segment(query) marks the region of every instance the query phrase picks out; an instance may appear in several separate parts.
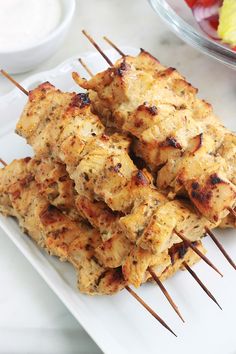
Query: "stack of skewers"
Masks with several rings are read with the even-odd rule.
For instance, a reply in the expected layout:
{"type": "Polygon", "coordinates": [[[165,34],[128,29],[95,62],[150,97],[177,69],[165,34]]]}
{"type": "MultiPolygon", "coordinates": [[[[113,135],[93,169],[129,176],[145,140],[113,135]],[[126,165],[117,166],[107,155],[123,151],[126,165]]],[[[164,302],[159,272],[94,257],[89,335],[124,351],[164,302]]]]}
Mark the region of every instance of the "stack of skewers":
{"type": "Polygon", "coordinates": [[[196,96],[197,91],[175,69],[163,67],[160,62],[142,49],[138,57],[131,57],[120,51],[110,40],[106,39],[122,56],[114,65],[88,34],[84,33],[106,59],[110,67],[105,71],[95,75],[79,60],[91,76],[90,80],[83,79],[77,73],[73,73],[73,78],[87,93],[74,93],[62,92],[47,82],[28,92],[2,70],[3,74],[16,84],[29,98],[15,129],[33,148],[36,156],[14,161],[8,165],[1,161],[6,166],[0,170],[0,212],[17,218],[22,229],[51,254],[72,263],[77,273],[79,291],[92,295],[113,294],[125,288],[133,296],[168,329],[174,334],[168,325],[132,290],[131,285],[138,287],[151,279],[157,283],[178,315],[183,319],[177,307],[161,282],[181,269],[189,271],[208,295],[219,305],[214,297],[190,267],[202,259],[217,272],[222,274],[207,257],[201,239],[208,234],[235,269],[235,264],[211,231],[217,227],[235,227],[236,187],[235,173],[236,165],[236,136],[222,125],[214,114],[210,105],[196,96]]]}

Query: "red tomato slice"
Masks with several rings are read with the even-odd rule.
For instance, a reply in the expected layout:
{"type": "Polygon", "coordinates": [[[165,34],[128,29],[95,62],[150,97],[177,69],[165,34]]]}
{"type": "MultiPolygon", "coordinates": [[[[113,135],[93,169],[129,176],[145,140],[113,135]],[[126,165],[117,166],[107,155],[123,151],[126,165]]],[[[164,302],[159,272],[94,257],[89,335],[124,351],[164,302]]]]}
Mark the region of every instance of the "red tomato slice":
{"type": "Polygon", "coordinates": [[[205,7],[208,7],[213,5],[218,1],[216,0],[199,0],[194,3],[199,3],[197,4],[201,5],[205,7]]]}
{"type": "Polygon", "coordinates": [[[209,22],[212,27],[213,27],[216,31],[219,25],[219,17],[217,16],[213,16],[213,17],[209,19],[209,22]]]}
{"type": "Polygon", "coordinates": [[[185,0],[188,6],[191,8],[194,6],[197,1],[198,0],[185,0]]]}

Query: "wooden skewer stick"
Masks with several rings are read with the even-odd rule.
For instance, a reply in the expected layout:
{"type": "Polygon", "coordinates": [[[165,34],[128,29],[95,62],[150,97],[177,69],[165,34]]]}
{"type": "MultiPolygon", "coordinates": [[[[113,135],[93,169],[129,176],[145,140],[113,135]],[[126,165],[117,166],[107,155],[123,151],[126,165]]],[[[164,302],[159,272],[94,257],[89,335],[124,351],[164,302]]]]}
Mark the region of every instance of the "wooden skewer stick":
{"type": "Polygon", "coordinates": [[[148,271],[152,277],[153,279],[157,284],[160,288],[162,292],[165,296],[168,301],[174,310],[183,322],[185,322],[177,306],[174,302],[170,295],[166,289],[163,284],[155,273],[151,267],[148,267],[148,271]]]}
{"type": "Polygon", "coordinates": [[[26,95],[28,96],[29,94],[29,92],[22,86],[9,75],[11,74],[9,74],[3,70],[0,70],[1,73],[10,81],[18,88],[26,95]]]}
{"type": "Polygon", "coordinates": [[[222,310],[222,308],[219,304],[215,298],[212,294],[203,283],[197,275],[188,264],[187,264],[184,260],[183,265],[187,271],[188,271],[201,287],[208,296],[216,303],[218,307],[222,310]]]}
{"type": "Polygon", "coordinates": [[[157,320],[168,330],[175,336],[177,337],[177,336],[172,330],[159,315],[157,315],[155,311],[146,304],[139,296],[139,295],[128,286],[125,287],[125,288],[148,312],[157,320]]]}
{"type": "Polygon", "coordinates": [[[177,231],[178,230],[174,230],[175,234],[185,242],[194,252],[198,254],[198,256],[217,272],[217,273],[223,277],[223,275],[209,259],[196,247],[193,244],[190,240],[185,237],[182,233],[177,231]]]}
{"type": "Polygon", "coordinates": [[[87,65],[86,64],[82,59],[83,58],[80,58],[78,59],[80,63],[87,72],[91,78],[92,77],[94,76],[94,75],[87,65]]]}
{"type": "Polygon", "coordinates": [[[224,248],[222,244],[219,241],[213,233],[209,228],[205,227],[205,229],[207,233],[219,249],[225,257],[227,260],[236,271],[236,265],[232,259],[224,248]]]}
{"type": "Polygon", "coordinates": [[[109,65],[109,66],[113,67],[113,63],[111,61],[102,50],[99,46],[89,34],[84,30],[82,30],[82,32],[91,43],[98,51],[103,57],[109,65]]]}
{"type": "Polygon", "coordinates": [[[124,57],[127,55],[118,48],[120,47],[115,46],[117,45],[113,43],[115,42],[113,42],[108,38],[105,36],[103,36],[103,39],[114,49],[123,57],[124,57]]]}
{"type": "Polygon", "coordinates": [[[91,71],[83,61],[80,57],[78,60],[80,63],[90,76],[91,77],[93,77],[94,76],[92,72],[91,71]]]}
{"type": "Polygon", "coordinates": [[[0,162],[3,166],[7,166],[7,164],[4,160],[0,158],[0,162]]]}
{"type": "Polygon", "coordinates": [[[232,208],[229,207],[228,209],[231,214],[236,218],[236,211],[232,208]]]}
{"type": "Polygon", "coordinates": [[[18,82],[13,79],[7,72],[2,69],[0,71],[2,74],[4,76],[9,80],[17,87],[26,95],[28,96],[28,94],[29,94],[27,90],[21,86],[18,82]]]}
{"type": "Polygon", "coordinates": [[[125,57],[125,53],[120,50],[110,39],[105,36],[103,36],[103,39],[114,49],[123,57],[125,57]]]}

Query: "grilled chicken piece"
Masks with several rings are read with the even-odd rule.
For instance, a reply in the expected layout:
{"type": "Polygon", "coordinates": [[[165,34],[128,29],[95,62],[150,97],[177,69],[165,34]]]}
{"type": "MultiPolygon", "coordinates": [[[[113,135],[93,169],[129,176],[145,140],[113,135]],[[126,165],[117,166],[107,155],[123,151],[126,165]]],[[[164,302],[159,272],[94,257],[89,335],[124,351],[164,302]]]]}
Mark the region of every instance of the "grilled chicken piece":
{"type": "MultiPolygon", "coordinates": [[[[127,282],[132,284],[136,287],[138,287],[144,282],[148,280],[152,280],[150,273],[144,271],[149,267],[151,267],[160,280],[165,280],[169,277],[176,273],[176,271],[180,269],[184,269],[182,265],[185,261],[190,267],[200,260],[199,256],[190,248],[182,243],[170,247],[170,249],[160,254],[159,255],[159,262],[154,261],[153,254],[150,252],[139,247],[134,248],[126,260],[122,267],[124,276],[127,282]]],[[[201,242],[202,241],[198,241],[193,244],[204,254],[206,251],[201,242]]]]}
{"type": "MultiPolygon", "coordinates": [[[[127,256],[131,247],[131,243],[136,240],[131,236],[136,234],[130,232],[131,242],[122,233],[122,229],[117,229],[117,217],[108,210],[104,209],[104,205],[100,206],[101,202],[97,202],[93,203],[89,200],[81,197],[77,197],[76,205],[80,202],[81,213],[86,212],[86,218],[94,224],[94,220],[98,220],[97,226],[104,227],[104,232],[101,236],[104,242],[95,250],[95,254],[101,263],[107,267],[112,268],[119,267],[127,256]],[[107,222],[109,226],[114,223],[114,228],[109,235],[106,231],[107,222]],[[101,214],[101,210],[105,211],[101,214]],[[92,217],[90,218],[91,213],[92,217]]],[[[66,171],[65,166],[50,159],[45,159],[41,161],[33,159],[29,163],[29,170],[35,171],[35,178],[38,183],[39,188],[50,201],[61,210],[66,210],[68,215],[76,215],[77,210],[74,203],[73,184],[66,171]],[[55,190],[50,188],[52,185],[54,189],[57,180],[59,184],[55,190]],[[73,214],[69,211],[71,206],[73,214]],[[59,202],[62,198],[63,203],[59,202]],[[61,193],[57,193],[58,189],[61,193]],[[63,182],[64,185],[60,186],[63,182]]],[[[153,211],[152,205],[157,209],[156,198],[153,198],[152,203],[143,205],[142,211],[138,205],[138,221],[134,214],[121,218],[126,221],[126,225],[130,224],[130,218],[134,217],[134,225],[136,229],[142,216],[147,219],[147,213],[153,211]]],[[[201,225],[201,219],[192,212],[192,222],[196,229],[191,230],[191,220],[190,217],[186,223],[190,226],[189,231],[194,240],[194,232],[201,230],[202,235],[205,232],[204,225],[201,225]],[[199,219],[199,227],[195,226],[196,219],[199,219]]],[[[162,252],[163,246],[158,235],[162,233],[156,231],[157,237],[157,242],[152,244],[151,248],[153,253],[158,252],[162,252]]],[[[181,213],[175,220],[175,228],[181,231],[184,227],[184,221],[183,217],[184,213],[181,213]]],[[[151,227],[149,222],[149,228],[146,229],[146,234],[139,240],[139,244],[146,243],[146,235],[152,235],[150,231],[151,227]]],[[[181,210],[178,202],[170,202],[170,204],[176,205],[176,211],[181,210]]],[[[169,213],[167,202],[164,209],[167,214],[169,213]]],[[[159,218],[159,213],[157,210],[153,218],[159,218]]],[[[176,243],[179,238],[175,236],[176,243]]],[[[154,253],[151,258],[155,259],[154,253]]],[[[164,231],[165,225],[162,226],[164,231]]],[[[165,243],[163,248],[166,248],[165,243]]],[[[140,223],[143,225],[144,221],[140,223]]]]}
{"type": "Polygon", "coordinates": [[[87,198],[79,196],[75,190],[73,181],[69,176],[66,170],[66,166],[64,164],[57,162],[51,158],[44,158],[41,160],[34,158],[29,161],[28,170],[32,172],[38,185],[40,193],[44,195],[52,205],[54,205],[73,220],[77,221],[88,220],[92,226],[100,230],[103,241],[106,240],[114,235],[117,231],[121,230],[117,223],[118,217],[102,202],[98,202],[96,201],[92,202],[87,198]]]}
{"type": "MultiPolygon", "coordinates": [[[[70,203],[73,192],[73,184],[68,183],[65,185],[62,183],[70,181],[67,172],[63,169],[61,164],[56,163],[49,159],[43,159],[40,164],[40,160],[27,158],[28,159],[16,160],[5,169],[7,170],[0,170],[5,177],[1,180],[7,184],[2,186],[2,191],[6,191],[4,195],[8,195],[8,190],[12,187],[13,183],[12,179],[7,177],[14,174],[14,165],[18,173],[18,177],[21,181],[35,179],[34,183],[37,187],[39,195],[43,196],[43,198],[47,198],[48,203],[53,202],[53,205],[59,207],[63,212],[64,210],[64,204],[68,204],[67,208],[70,203]],[[57,190],[63,190],[67,186],[66,195],[59,195],[62,197],[52,198],[52,189],[47,187],[52,183],[58,183],[57,190]],[[61,174],[57,172],[62,172],[63,177],[61,181],[55,179],[56,176],[60,178],[61,174]],[[62,205],[58,201],[60,200],[67,201],[62,205]],[[44,173],[40,176],[42,169],[44,173]]],[[[114,231],[109,242],[104,242],[102,246],[98,246],[98,249],[94,251],[97,255],[99,263],[106,267],[113,268],[120,266],[122,263],[124,258],[129,252],[131,245],[130,241],[127,239],[119,232],[114,230],[114,231]]],[[[78,224],[79,226],[87,228],[88,227],[82,220],[77,218],[78,224]]],[[[67,214],[70,218],[72,213],[66,208],[67,214]]],[[[115,216],[109,221],[113,224],[115,216]]],[[[11,202],[9,199],[7,205],[11,206],[11,202]]],[[[108,212],[104,211],[104,215],[108,216],[108,212]]],[[[75,208],[74,203],[72,203],[72,208],[75,208]]],[[[108,240],[108,235],[106,235],[105,239],[108,240]]],[[[97,212],[98,212],[102,209],[98,208],[97,212]]],[[[30,193],[30,189],[28,189],[28,193],[30,193]]],[[[26,199],[25,205],[27,205],[27,201],[26,199]]],[[[103,217],[99,215],[99,219],[103,217]]]]}
{"type": "MultiPolygon", "coordinates": [[[[132,173],[137,170],[131,159],[126,151],[126,148],[122,148],[122,146],[126,140],[122,137],[116,135],[109,137],[102,136],[86,146],[83,151],[83,158],[72,173],[70,173],[71,178],[75,181],[75,186],[78,194],[86,197],[92,200],[102,200],[114,211],[128,212],[130,209],[132,201],[125,194],[127,190],[127,186],[132,177],[132,173]]],[[[71,172],[70,166],[66,168],[71,172]]]]}
{"type": "MultiPolygon", "coordinates": [[[[63,106],[63,93],[56,89],[48,83],[44,83],[29,94],[29,101],[17,125],[16,129],[18,133],[26,138],[28,142],[32,145],[37,155],[43,157],[52,156],[55,160],[65,164],[70,175],[75,181],[75,186],[79,195],[86,196],[92,200],[94,199],[94,179],[101,175],[108,164],[111,159],[118,160],[123,159],[124,166],[121,168],[128,178],[132,172],[128,168],[136,169],[127,155],[123,158],[124,152],[128,149],[130,143],[129,140],[118,134],[109,137],[104,134],[105,130],[97,116],[93,115],[90,111],[88,97],[84,94],[70,94],[71,100],[68,104],[63,106]],[[48,105],[55,106],[62,100],[61,109],[53,109],[49,110],[48,105]],[[31,119],[36,122],[40,121],[39,125],[26,122],[31,119]],[[40,120],[32,116],[39,114],[40,120]],[[48,110],[53,113],[48,115],[48,110]]],[[[98,191],[97,199],[101,198],[100,193],[105,193],[105,191],[98,191]]],[[[123,182],[124,178],[120,178],[119,183],[123,182]]],[[[123,205],[116,208],[123,209],[123,205]]]]}
{"type": "Polygon", "coordinates": [[[226,167],[227,175],[230,176],[230,180],[235,184],[236,184],[236,137],[233,133],[229,132],[228,133],[224,135],[224,138],[219,147],[217,151],[217,153],[225,159],[226,163],[226,167]]]}
{"type": "Polygon", "coordinates": [[[172,247],[172,245],[181,241],[174,231],[181,232],[188,237],[189,240],[193,242],[199,239],[199,235],[205,236],[206,220],[195,213],[194,209],[186,202],[182,202],[175,200],[176,201],[171,201],[159,207],[152,216],[148,225],[136,243],[144,249],[152,250],[152,252],[161,252],[172,247]],[[165,236],[171,234],[170,238],[165,236]],[[170,215],[174,215],[174,217],[169,217],[170,215]]]}
{"type": "MultiPolygon", "coordinates": [[[[104,230],[101,236],[104,242],[95,251],[100,263],[110,268],[114,268],[121,265],[124,258],[128,255],[131,244],[139,238],[138,244],[146,248],[150,248],[153,253],[151,258],[155,259],[154,254],[165,250],[169,245],[166,245],[166,234],[170,234],[174,228],[179,231],[185,229],[194,241],[197,233],[205,234],[205,225],[202,219],[193,212],[191,214],[185,209],[181,210],[181,203],[176,201],[170,202],[158,208],[157,203],[158,195],[152,194],[148,204],[146,197],[144,205],[138,205],[138,210],[134,208],[135,212],[119,219],[121,227],[119,230],[117,222],[118,217],[113,214],[99,202],[92,203],[88,198],[77,197],[76,204],[80,203],[79,208],[85,217],[96,227],[104,230]],[[168,215],[171,211],[171,207],[176,214],[169,228],[167,228],[165,214],[168,215]],[[129,239],[124,236],[122,231],[129,232],[129,239]],[[111,232],[107,233],[107,228],[110,232],[110,225],[115,225],[111,232]],[[145,234],[140,238],[140,236],[145,227],[145,234]],[[128,226],[124,231],[124,224],[128,226]],[[137,228],[141,225],[143,230],[137,228]],[[154,235],[156,235],[156,241],[154,241],[154,235]],[[144,223],[149,221],[149,225],[144,223]],[[155,212],[152,216],[154,207],[155,212]],[[133,217],[133,225],[131,220],[133,217]],[[200,225],[196,225],[198,221],[200,225]],[[154,226],[158,225],[158,229],[154,226]],[[162,231],[166,229],[166,233],[162,231]],[[132,226],[135,228],[133,231],[132,226]]],[[[38,160],[32,159],[29,164],[29,170],[36,166],[36,173],[35,177],[39,184],[40,190],[44,190],[45,195],[49,196],[49,201],[51,201],[51,190],[47,188],[45,194],[45,182],[55,184],[56,178],[50,179],[50,176],[61,178],[62,182],[67,181],[68,207],[70,203],[70,195],[73,195],[73,185],[68,183],[70,180],[62,164],[56,163],[49,159],[44,159],[40,164],[38,160]],[[41,177],[41,186],[38,180],[41,171],[41,177]]],[[[178,242],[178,237],[174,234],[170,240],[170,246],[174,242],[178,242]]],[[[186,202],[186,208],[192,209],[186,202]]],[[[57,206],[61,209],[61,204],[59,203],[57,206]]],[[[58,189],[64,190],[64,188],[56,188],[58,189]]],[[[72,204],[73,209],[76,207],[72,204]]]]}
{"type": "Polygon", "coordinates": [[[174,68],[165,68],[147,52],[142,51],[137,57],[126,56],[115,63],[114,67],[96,75],[88,81],[80,78],[78,74],[74,73],[73,77],[78,84],[89,91],[93,111],[100,116],[105,125],[119,131],[130,134],[133,138],[133,147],[136,154],[144,159],[153,172],[158,170],[157,186],[167,190],[173,196],[177,193],[186,193],[199,211],[211,221],[221,220],[229,213],[228,209],[236,206],[236,188],[234,178],[235,165],[233,155],[236,148],[235,136],[222,125],[214,114],[210,105],[196,97],[197,92],[174,68]],[[219,185],[213,186],[208,182],[212,176],[216,176],[223,182],[219,185]],[[199,183],[199,192],[197,197],[191,186],[197,179],[199,183]],[[211,172],[207,175],[208,167],[202,168],[207,160],[211,166],[211,172]],[[218,161],[223,167],[218,171],[218,161]],[[189,160],[189,167],[186,167],[186,159],[189,160]],[[202,176],[199,182],[199,172],[202,176]],[[198,169],[201,164],[201,173],[198,169]],[[227,137],[231,133],[231,139],[227,137]],[[227,147],[225,141],[229,141],[227,147]]]}
{"type": "Polygon", "coordinates": [[[77,208],[85,219],[88,220],[91,225],[100,231],[103,241],[106,241],[113,237],[117,232],[121,231],[119,224],[119,218],[120,218],[119,214],[112,212],[107,206],[104,202],[94,201],[82,196],[78,196],[76,199],[76,206],[77,208]]]}
{"type": "MultiPolygon", "coordinates": [[[[138,170],[128,155],[130,140],[120,134],[105,135],[103,126],[98,118],[90,112],[89,100],[85,94],[74,95],[68,106],[63,107],[64,113],[55,110],[57,114],[44,117],[42,112],[46,110],[49,100],[54,106],[54,99],[58,104],[59,98],[63,94],[47,83],[41,85],[29,94],[29,100],[17,126],[17,132],[25,137],[39,155],[44,150],[56,160],[65,164],[70,177],[74,180],[76,191],[79,197],[86,198],[92,202],[96,201],[105,202],[110,209],[123,214],[127,217],[135,215],[139,221],[139,234],[136,229],[131,236],[133,226],[129,225],[129,220],[122,217],[116,218],[117,226],[115,230],[119,230],[120,226],[125,233],[127,229],[126,237],[132,242],[136,242],[150,222],[155,209],[148,211],[143,218],[142,207],[150,203],[156,206],[169,202],[163,195],[156,190],[152,183],[152,179],[146,171],[138,170]],[[55,134],[52,139],[37,137],[35,131],[27,128],[32,114],[37,114],[38,109],[42,126],[45,126],[45,135],[56,125],[55,134]],[[46,106],[38,100],[47,102],[46,106]],[[47,146],[42,148],[46,141],[47,146]]],[[[160,238],[163,252],[165,244],[168,248],[175,242],[180,242],[180,239],[173,237],[174,229],[169,229],[169,234],[160,232],[158,236],[150,230],[147,247],[142,242],[142,247],[146,248],[150,247],[151,239],[160,238]]],[[[104,236],[104,226],[96,214],[90,213],[88,220],[100,230],[104,236]]],[[[116,231],[114,232],[114,224],[109,227],[106,223],[107,234],[116,236],[116,231]]],[[[180,205],[180,213],[191,213],[186,205],[180,205]]],[[[173,208],[167,218],[175,220],[177,211],[173,208]]],[[[198,240],[203,236],[200,228],[198,233],[194,232],[194,241],[198,240]]],[[[210,228],[217,226],[203,218],[203,223],[210,228]]],[[[88,213],[88,209],[82,210],[84,205],[79,202],[83,214],[88,213]]],[[[198,228],[199,220],[196,220],[196,225],[191,225],[193,229],[198,228]]]]}
{"type": "Polygon", "coordinates": [[[86,143],[92,140],[98,135],[104,134],[104,128],[97,116],[93,115],[88,108],[90,102],[86,94],[66,93],[62,92],[49,83],[45,82],[29,93],[29,100],[16,127],[16,132],[26,138],[28,143],[33,147],[37,155],[41,157],[53,156],[59,162],[69,159],[70,165],[76,166],[81,159],[81,154],[86,143]]]}
{"type": "Polygon", "coordinates": [[[236,228],[236,219],[233,215],[229,214],[228,214],[226,218],[225,217],[219,225],[219,228],[225,229],[226,228],[236,228]]]}
{"type": "Polygon", "coordinates": [[[135,287],[139,287],[145,281],[150,278],[150,274],[146,271],[149,266],[153,268],[158,277],[163,273],[165,269],[171,265],[171,260],[168,253],[168,250],[165,251],[156,255],[154,255],[151,251],[142,249],[141,247],[136,246],[131,252],[126,259],[122,267],[123,273],[125,278],[127,282],[135,286],[135,287]],[[158,261],[156,260],[158,256],[158,261]]]}
{"type": "MultiPolygon", "coordinates": [[[[177,270],[182,269],[180,270],[185,270],[185,268],[182,263],[186,262],[189,266],[195,265],[194,264],[200,260],[199,256],[190,248],[185,246],[184,244],[178,244],[176,248],[176,246],[174,246],[169,250],[169,254],[171,258],[171,265],[166,268],[162,273],[160,276],[160,280],[163,281],[172,276],[176,273],[177,270]]],[[[206,250],[201,242],[202,241],[199,241],[194,243],[195,247],[197,247],[204,255],[206,252],[206,250]]]]}
{"type": "Polygon", "coordinates": [[[13,209],[9,194],[8,192],[11,185],[15,183],[20,179],[28,178],[26,177],[30,174],[28,174],[27,163],[30,159],[31,158],[28,158],[20,160],[15,160],[9,165],[5,168],[1,168],[0,171],[0,212],[4,214],[5,215],[14,215],[14,209],[13,209]]]}
{"type": "MultiPolygon", "coordinates": [[[[121,237],[114,238],[102,243],[102,239],[97,231],[84,223],[72,220],[58,209],[50,204],[48,199],[45,198],[40,191],[40,185],[35,180],[32,167],[38,160],[27,158],[26,159],[16,160],[3,169],[0,169],[0,193],[1,209],[5,214],[13,216],[17,218],[23,230],[27,232],[39,245],[47,249],[50,254],[58,256],[62,260],[70,261],[74,266],[78,275],[78,286],[81,291],[89,295],[100,294],[112,294],[120,290],[125,286],[126,282],[123,277],[122,268],[113,263],[119,264],[119,258],[125,260],[132,249],[131,244],[126,242],[128,240],[121,237]],[[126,243],[126,252],[124,255],[124,245],[126,243]]],[[[158,264],[163,261],[163,257],[152,255],[152,264],[159,269],[165,269],[165,266],[158,264]]],[[[142,264],[144,260],[143,256],[139,259],[136,255],[136,263],[142,264]]],[[[142,275],[142,279],[146,280],[147,276],[142,275]]],[[[145,265],[149,266],[148,257],[145,265]]],[[[51,191],[49,191],[49,200],[51,196],[51,191]]],[[[144,274],[147,269],[143,269],[144,274]]],[[[51,165],[54,172],[54,168],[52,164],[51,165]]],[[[140,270],[138,275],[141,276],[140,270]]]]}
{"type": "Polygon", "coordinates": [[[38,186],[33,177],[28,170],[30,163],[30,159],[14,160],[10,165],[0,170],[0,183],[1,209],[5,214],[13,216],[17,218],[22,229],[28,233],[39,245],[44,247],[50,254],[58,256],[62,260],[69,260],[75,267],[78,273],[79,289],[85,293],[91,294],[109,294],[121,290],[124,286],[124,281],[121,275],[118,279],[119,269],[110,269],[99,264],[95,256],[95,249],[100,245],[102,241],[98,232],[82,222],[75,222],[65,215],[58,209],[50,204],[48,200],[40,193],[38,186]],[[8,201],[4,197],[8,194],[8,201]],[[114,283],[110,280],[114,278],[114,283]],[[6,202],[6,209],[4,203],[6,202]]]}
{"type": "MultiPolygon", "coordinates": [[[[235,205],[236,191],[235,187],[227,178],[227,167],[226,162],[222,157],[218,156],[206,155],[202,157],[198,153],[189,155],[187,154],[177,161],[171,160],[163,167],[158,175],[157,182],[162,189],[173,186],[173,190],[178,194],[181,194],[183,185],[188,194],[189,197],[198,210],[210,220],[218,221],[224,219],[227,215],[229,213],[228,208],[235,205]]],[[[171,192],[169,197],[174,194],[171,192]]]]}
{"type": "Polygon", "coordinates": [[[65,259],[67,258],[68,244],[77,236],[80,229],[76,228],[76,234],[75,232],[74,223],[68,218],[64,220],[64,215],[57,209],[49,204],[49,203],[40,193],[37,185],[32,174],[25,171],[29,162],[25,159],[23,160],[13,161],[12,164],[1,170],[1,195],[8,194],[10,206],[13,212],[8,208],[9,214],[18,218],[21,227],[29,233],[33,239],[47,248],[48,248],[51,253],[65,259]],[[4,185],[4,175],[10,175],[11,171],[13,174],[12,182],[9,180],[9,185],[4,185]],[[14,165],[19,168],[22,164],[22,173],[19,173],[16,181],[14,165]],[[65,225],[65,220],[67,221],[67,225],[65,225]]]}
{"type": "Polygon", "coordinates": [[[39,187],[39,192],[46,196],[50,203],[55,206],[62,211],[71,218],[76,221],[77,220],[79,221],[83,219],[76,206],[76,198],[77,194],[74,188],[74,182],[70,178],[66,170],[65,165],[57,162],[50,158],[45,158],[41,160],[35,158],[30,160],[28,167],[28,170],[32,172],[39,187]]]}

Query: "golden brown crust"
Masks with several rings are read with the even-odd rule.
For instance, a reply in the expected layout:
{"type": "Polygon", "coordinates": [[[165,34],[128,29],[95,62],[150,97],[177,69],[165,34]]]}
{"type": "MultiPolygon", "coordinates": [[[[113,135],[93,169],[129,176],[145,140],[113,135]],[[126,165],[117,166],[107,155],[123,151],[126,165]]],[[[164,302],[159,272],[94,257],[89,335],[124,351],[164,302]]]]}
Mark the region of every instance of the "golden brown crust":
{"type": "Polygon", "coordinates": [[[88,81],[81,80],[76,76],[76,83],[89,90],[93,111],[99,115],[106,126],[133,135],[133,151],[146,162],[151,170],[158,171],[157,185],[160,189],[167,190],[173,196],[180,193],[186,193],[199,211],[212,222],[224,219],[228,212],[228,208],[235,207],[236,201],[235,171],[236,141],[235,135],[227,130],[213,113],[211,105],[203,100],[196,97],[197,90],[189,83],[173,68],[165,68],[147,52],[143,51],[136,57],[126,56],[115,63],[113,67],[96,75],[88,81]],[[213,186],[210,182],[212,175],[217,175],[222,181],[221,185],[213,186]],[[199,192],[192,190],[191,185],[199,180],[199,192]],[[203,164],[199,171],[198,164],[203,164]]]}
{"type": "MultiPolygon", "coordinates": [[[[87,294],[93,295],[98,294],[112,294],[123,289],[127,282],[136,285],[140,282],[140,284],[147,279],[146,269],[150,265],[158,269],[160,274],[166,267],[169,263],[170,258],[165,250],[164,254],[157,255],[151,254],[146,251],[140,249],[138,253],[131,251],[136,249],[124,235],[118,233],[113,237],[103,242],[98,232],[82,222],[76,222],[64,214],[57,208],[49,203],[44,190],[44,197],[40,191],[39,184],[35,179],[32,168],[36,163],[38,166],[38,160],[24,159],[12,161],[14,162],[5,168],[0,170],[0,199],[3,194],[8,195],[8,199],[6,203],[9,207],[8,214],[17,217],[21,226],[39,245],[44,247],[50,254],[58,256],[62,260],[69,260],[75,267],[78,277],[78,286],[81,291],[87,294]],[[129,269],[129,259],[136,262],[138,272],[134,279],[134,269],[129,269]],[[121,269],[125,259],[126,264],[121,269]]],[[[4,199],[1,199],[1,204],[4,208],[4,199]]]]}
{"type": "MultiPolygon", "coordinates": [[[[63,93],[51,87],[44,98],[45,102],[39,103],[36,95],[35,100],[28,103],[20,119],[18,130],[25,136],[39,155],[44,156],[42,152],[47,150],[55,160],[66,165],[66,169],[70,177],[75,182],[75,189],[78,195],[77,207],[81,215],[87,218],[91,224],[99,229],[104,240],[112,237],[122,230],[130,242],[139,243],[144,249],[157,247],[156,251],[163,251],[175,242],[179,242],[179,238],[173,237],[174,228],[177,223],[176,213],[175,209],[179,209],[179,214],[192,214],[188,205],[177,204],[175,208],[170,208],[168,217],[173,221],[173,227],[161,230],[153,216],[159,206],[168,202],[166,198],[156,190],[152,183],[152,177],[144,170],[138,170],[129,156],[128,151],[130,144],[130,139],[120,134],[105,135],[105,129],[98,117],[91,113],[86,97],[86,103],[76,94],[66,94],[65,99],[63,93]],[[34,111],[34,114],[40,116],[44,127],[41,131],[42,135],[36,137],[37,128],[33,130],[28,129],[28,111],[34,111]],[[47,140],[48,134],[54,128],[54,139],[47,140]],[[50,103],[52,107],[57,104],[60,109],[48,109],[50,103]],[[47,110],[52,111],[51,116],[45,116],[47,110]],[[62,100],[67,99],[70,95],[69,105],[62,100]],[[114,218],[109,210],[117,213],[114,218]],[[145,210],[144,217],[141,213],[145,210]],[[160,230],[157,234],[156,227],[160,230]],[[103,202],[108,206],[107,210],[103,202]],[[138,227],[135,225],[138,219],[138,227]],[[153,226],[150,229],[150,222],[153,226]]],[[[129,71],[130,58],[127,58],[127,65],[122,66],[120,72],[116,73],[118,80],[123,79],[129,71]]],[[[198,240],[202,235],[202,228],[195,229],[199,232],[194,232],[194,222],[190,229],[184,226],[183,233],[190,231],[194,236],[194,240],[198,240]]],[[[179,151],[177,143],[173,139],[169,139],[168,144],[164,144],[163,149],[170,147],[179,151]]],[[[163,77],[169,76],[180,77],[175,71],[163,72],[163,77]]],[[[217,226],[210,223],[203,217],[201,223],[210,228],[217,226]]],[[[156,112],[154,106],[146,110],[153,118],[156,112]]],[[[39,87],[36,91],[40,100],[39,87]]],[[[196,220],[197,226],[200,220],[196,220]]],[[[112,70],[107,74],[111,75],[112,70]]]]}

